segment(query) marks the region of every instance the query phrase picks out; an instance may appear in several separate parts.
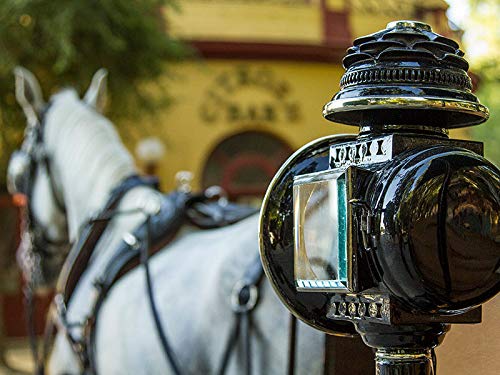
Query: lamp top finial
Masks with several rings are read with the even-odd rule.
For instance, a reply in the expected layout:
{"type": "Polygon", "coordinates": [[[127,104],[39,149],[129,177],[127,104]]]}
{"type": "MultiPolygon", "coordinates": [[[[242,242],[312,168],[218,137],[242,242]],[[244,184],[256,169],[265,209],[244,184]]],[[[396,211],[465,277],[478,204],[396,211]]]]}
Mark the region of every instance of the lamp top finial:
{"type": "Polygon", "coordinates": [[[386,29],[356,39],[343,59],[343,65],[346,70],[340,82],[341,89],[325,107],[323,113],[324,117],[331,121],[360,126],[370,126],[375,124],[408,125],[423,125],[444,128],[453,128],[474,125],[485,121],[489,116],[487,108],[481,105],[472,91],[472,84],[467,72],[469,65],[458,45],[455,41],[433,32],[428,24],[416,21],[401,20],[389,23],[386,29]]]}

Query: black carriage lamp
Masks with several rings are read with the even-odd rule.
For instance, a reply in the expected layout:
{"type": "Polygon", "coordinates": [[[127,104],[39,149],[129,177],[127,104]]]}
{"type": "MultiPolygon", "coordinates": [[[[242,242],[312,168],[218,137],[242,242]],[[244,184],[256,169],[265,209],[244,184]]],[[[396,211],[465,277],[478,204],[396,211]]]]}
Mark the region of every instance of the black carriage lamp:
{"type": "Polygon", "coordinates": [[[471,82],[467,74],[468,64],[454,41],[433,33],[429,25],[412,21],[399,21],[389,24],[385,30],[357,39],[343,60],[346,71],[341,80],[341,89],[324,108],[323,114],[328,120],[359,126],[358,136],[341,135],[326,137],[306,145],[289,158],[271,182],[262,206],[260,226],[260,248],[265,271],[281,300],[296,316],[320,330],[334,334],[353,334],[355,328],[367,345],[376,349],[377,372],[381,374],[435,374],[433,348],[439,344],[451,323],[480,323],[481,305],[499,292],[500,282],[500,171],[482,156],[482,143],[448,139],[448,129],[479,124],[487,120],[488,111],[471,92],[471,82]]]}

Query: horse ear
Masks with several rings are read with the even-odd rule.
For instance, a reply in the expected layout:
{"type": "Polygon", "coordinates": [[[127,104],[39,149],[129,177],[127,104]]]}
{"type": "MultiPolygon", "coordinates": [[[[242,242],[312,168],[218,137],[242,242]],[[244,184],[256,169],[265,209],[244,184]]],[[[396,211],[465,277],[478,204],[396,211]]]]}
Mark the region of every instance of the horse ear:
{"type": "Polygon", "coordinates": [[[93,77],[90,85],[83,99],[87,104],[93,106],[97,111],[102,113],[106,104],[107,94],[107,80],[108,72],[105,68],[101,68],[95,73],[93,77]]]}
{"type": "Polygon", "coordinates": [[[15,90],[16,98],[23,110],[30,124],[34,124],[39,120],[39,116],[44,107],[44,102],[42,92],[38,81],[34,75],[28,70],[20,66],[14,68],[15,82],[15,90]]]}

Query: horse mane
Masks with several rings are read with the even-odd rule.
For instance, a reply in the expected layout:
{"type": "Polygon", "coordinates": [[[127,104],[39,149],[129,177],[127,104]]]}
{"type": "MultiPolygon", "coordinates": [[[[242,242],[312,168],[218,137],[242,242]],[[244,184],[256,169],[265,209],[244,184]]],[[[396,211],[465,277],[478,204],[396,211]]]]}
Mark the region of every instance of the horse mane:
{"type": "Polygon", "coordinates": [[[112,189],[122,180],[136,171],[133,158],[123,144],[113,124],[93,108],[80,100],[76,92],[71,89],[65,89],[51,98],[51,104],[45,118],[44,138],[53,173],[66,206],[70,240],[75,239],[82,224],[103,207],[112,189]]]}

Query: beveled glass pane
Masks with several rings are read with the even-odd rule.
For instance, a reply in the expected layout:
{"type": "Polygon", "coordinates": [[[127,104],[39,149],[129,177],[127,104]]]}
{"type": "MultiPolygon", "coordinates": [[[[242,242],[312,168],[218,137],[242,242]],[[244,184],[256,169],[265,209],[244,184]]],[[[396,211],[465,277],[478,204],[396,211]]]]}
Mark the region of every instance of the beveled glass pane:
{"type": "Polygon", "coordinates": [[[316,289],[345,289],[347,282],[347,224],[346,187],[345,174],[341,172],[300,176],[295,182],[293,190],[294,196],[294,237],[295,242],[294,271],[297,288],[301,290],[316,289]]]}

